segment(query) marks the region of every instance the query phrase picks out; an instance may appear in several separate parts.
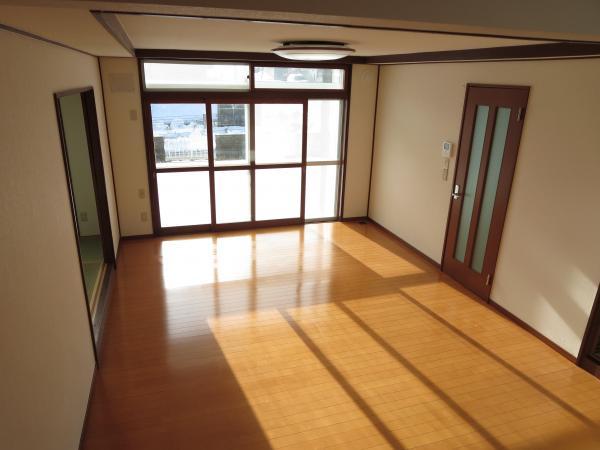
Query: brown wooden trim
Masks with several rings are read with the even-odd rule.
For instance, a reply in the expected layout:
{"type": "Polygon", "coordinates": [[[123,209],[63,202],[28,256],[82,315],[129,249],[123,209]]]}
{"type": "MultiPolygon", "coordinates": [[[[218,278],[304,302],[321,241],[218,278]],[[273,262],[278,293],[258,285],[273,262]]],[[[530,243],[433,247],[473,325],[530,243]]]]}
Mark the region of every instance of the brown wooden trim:
{"type": "Polygon", "coordinates": [[[483,303],[488,306],[491,310],[508,319],[533,335],[574,364],[577,362],[575,357],[561,347],[539,332],[522,320],[491,299],[487,303],[485,300],[481,299],[483,303]]]}
{"type": "MultiPolygon", "coordinates": [[[[459,140],[454,160],[455,165],[454,169],[454,173],[451,186],[451,190],[452,192],[458,178],[458,163],[461,153],[461,149],[466,138],[466,135],[462,132],[467,114],[468,92],[471,84],[467,84],[465,88],[459,135],[459,140]]],[[[450,228],[450,220],[452,216],[452,204],[453,200],[450,194],[448,196],[448,209],[446,222],[446,226],[443,245],[442,249],[441,270],[445,271],[446,252],[445,250],[448,243],[448,239],[450,228]]]]}
{"type": "Polygon", "coordinates": [[[296,168],[305,166],[306,164],[302,162],[298,162],[296,163],[283,163],[261,164],[255,164],[254,167],[256,170],[265,169],[269,169],[290,168],[296,168]]]}
{"type": "Polygon", "coordinates": [[[285,103],[302,102],[305,98],[316,99],[347,99],[347,90],[326,90],[304,89],[260,89],[244,91],[227,91],[177,90],[155,90],[151,89],[143,91],[143,97],[152,101],[152,103],[203,103],[208,102],[215,103],[225,103],[246,104],[253,103],[257,104],[264,103],[285,103]]]}
{"type": "Polygon", "coordinates": [[[401,244],[417,254],[431,264],[440,270],[440,264],[424,253],[412,245],[407,242],[391,231],[371,218],[369,216],[368,220],[369,222],[391,237],[395,240],[401,243],[401,244]]]}
{"type": "Polygon", "coordinates": [[[518,35],[519,34],[512,35],[496,33],[488,33],[466,32],[450,31],[402,27],[367,25],[337,23],[333,22],[320,22],[296,20],[289,20],[261,18],[241,17],[229,17],[209,15],[180,14],[172,13],[141,12],[133,11],[117,11],[109,10],[103,12],[126,15],[141,15],[167,17],[182,18],[209,19],[225,21],[252,22],[259,22],[279,24],[308,25],[314,26],[329,27],[390,31],[402,31],[416,33],[437,34],[441,35],[464,36],[483,37],[534,41],[575,42],[585,43],[598,41],[589,41],[581,40],[518,35]]]}
{"type": "Polygon", "coordinates": [[[379,96],[380,76],[381,66],[377,66],[377,78],[375,100],[375,106],[373,122],[372,141],[371,156],[370,167],[369,184],[366,215],[370,215],[370,208],[371,190],[372,184],[373,166],[375,147],[376,130],[377,120],[378,100],[379,96]]]}
{"type": "Polygon", "coordinates": [[[96,56],[90,53],[83,50],[78,49],[54,40],[48,39],[39,35],[22,30],[0,23],[0,30],[3,30],[21,35],[30,38],[50,44],[51,44],[70,50],[89,56],[96,57],[96,56]]]}
{"type": "Polygon", "coordinates": [[[121,241],[132,240],[146,239],[150,238],[154,238],[156,236],[153,234],[141,234],[139,235],[133,235],[123,236],[121,237],[121,241]]]}
{"type": "MultiPolygon", "coordinates": [[[[256,206],[255,191],[256,187],[255,158],[255,104],[250,104],[250,120],[249,127],[250,139],[249,158],[251,167],[250,171],[251,195],[251,221],[254,222],[256,221],[256,206]]],[[[251,69],[251,86],[253,86],[254,78],[253,72],[251,69]]]]}
{"type": "Polygon", "coordinates": [[[349,128],[351,96],[352,74],[352,65],[346,72],[345,80],[347,93],[347,98],[344,103],[343,116],[343,129],[341,130],[343,142],[340,149],[340,153],[339,157],[342,161],[338,171],[338,189],[341,191],[337,193],[338,204],[336,209],[337,217],[343,218],[344,214],[347,165],[349,134],[349,128]]]}
{"type": "Polygon", "coordinates": [[[91,343],[93,348],[95,367],[98,365],[98,356],[95,343],[93,323],[89,305],[89,300],[85,286],[85,278],[83,269],[83,265],[81,261],[81,251],[79,241],[79,226],[77,221],[77,217],[72,180],[70,174],[70,169],[67,150],[66,138],[64,132],[64,125],[61,112],[60,100],[61,96],[70,95],[68,90],[63,93],[58,93],[54,94],[54,100],[57,117],[61,147],[65,172],[65,176],[69,197],[69,201],[71,212],[73,228],[75,236],[74,237],[76,245],[80,275],[85,304],[85,308],[87,316],[91,343]]]}
{"type": "Polygon", "coordinates": [[[70,167],[60,101],[62,97],[79,94],[83,113],[96,202],[106,270],[99,297],[98,307],[104,308],[107,300],[106,282],[111,282],[110,274],[115,263],[115,255],[106,188],[96,107],[93,87],[84,87],[65,91],[54,94],[54,99],[67,185],[76,245],[77,249],[80,274],[92,344],[96,365],[99,363],[98,347],[101,341],[101,334],[96,333],[102,331],[103,317],[102,313],[98,316],[93,318],[90,309],[84,274],[79,241],[79,231],[73,186],[70,171],[70,167]]]}
{"type": "Polygon", "coordinates": [[[94,91],[93,88],[80,93],[81,97],[85,122],[86,132],[89,148],[89,152],[96,202],[98,211],[99,227],[102,238],[103,250],[106,264],[114,265],[115,261],[115,253],[113,240],[112,227],[110,220],[110,215],[103,162],[97,114],[94,91]]]}
{"type": "MultiPolygon", "coordinates": [[[[121,228],[118,202],[116,184],[114,173],[114,166],[112,154],[112,150],[111,141],[108,122],[107,115],[107,111],[105,97],[105,88],[100,61],[99,57],[97,57],[98,69],[100,77],[100,83],[102,91],[102,100],[106,133],[109,157],[111,165],[110,170],[111,168],[112,182],[114,195],[117,225],[119,229],[119,238],[121,234],[121,228]]],[[[117,259],[115,255],[115,266],[117,259]]],[[[115,251],[118,252],[118,249],[115,251]]]]}
{"type": "Polygon", "coordinates": [[[115,14],[111,13],[95,11],[91,11],[91,13],[94,17],[116,41],[132,56],[135,56],[135,50],[125,30],[115,14]]]}
{"type": "Polygon", "coordinates": [[[358,56],[347,56],[336,61],[336,63],[326,62],[314,62],[314,63],[299,61],[298,62],[289,60],[272,53],[250,52],[216,51],[182,50],[154,49],[137,49],[133,52],[137,58],[154,59],[166,59],[179,60],[202,61],[241,62],[255,62],[263,65],[274,64],[279,65],[283,64],[296,67],[314,67],[316,63],[321,67],[339,68],[340,64],[365,63],[367,58],[358,56]]]}
{"type": "Polygon", "coordinates": [[[162,228],[158,235],[163,236],[189,234],[212,233],[226,231],[249,230],[263,228],[297,225],[302,225],[303,223],[299,217],[293,218],[267,220],[251,221],[232,223],[217,224],[213,226],[210,224],[174,227],[162,228]]]}
{"type": "Polygon", "coordinates": [[[143,85],[144,87],[142,60],[137,61],[139,83],[140,103],[144,135],[144,139],[146,151],[146,164],[151,214],[152,229],[154,235],[158,235],[160,230],[160,215],[158,201],[157,185],[155,175],[156,167],[154,151],[154,146],[152,126],[150,106],[150,102],[145,99],[143,85]]]}
{"type": "Polygon", "coordinates": [[[183,166],[181,167],[157,167],[153,170],[157,173],[182,172],[197,172],[208,171],[211,169],[207,166],[183,166]]]}
{"type": "Polygon", "coordinates": [[[98,296],[98,300],[95,314],[93,318],[94,337],[99,359],[98,362],[98,366],[101,367],[101,357],[102,345],[106,320],[109,308],[115,281],[115,271],[113,265],[107,264],[98,296]]]}
{"type": "Polygon", "coordinates": [[[479,61],[548,59],[594,57],[600,57],[600,43],[589,43],[560,42],[556,43],[535,44],[531,45],[510,46],[429,52],[388,55],[372,56],[366,58],[366,64],[405,64],[451,62],[472,62],[479,61]]]}
{"type": "Polygon", "coordinates": [[[307,158],[307,150],[308,128],[308,99],[304,99],[302,106],[302,118],[301,157],[302,161],[301,168],[301,182],[300,215],[300,219],[303,223],[305,219],[306,174],[307,170],[306,166],[307,158]]]}
{"type": "Polygon", "coordinates": [[[209,183],[211,218],[211,225],[213,228],[216,224],[216,199],[215,184],[214,161],[214,139],[212,127],[213,123],[212,116],[212,103],[205,103],[205,117],[207,133],[208,171],[209,169],[209,183]]]}

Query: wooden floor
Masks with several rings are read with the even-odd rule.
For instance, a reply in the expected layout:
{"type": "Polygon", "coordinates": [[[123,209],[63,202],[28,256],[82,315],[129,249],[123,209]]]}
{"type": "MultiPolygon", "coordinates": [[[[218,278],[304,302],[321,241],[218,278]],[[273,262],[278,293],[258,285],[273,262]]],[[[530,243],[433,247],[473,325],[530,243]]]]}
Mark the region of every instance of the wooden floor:
{"type": "Polygon", "coordinates": [[[329,223],[266,230],[125,241],[120,248],[116,282],[82,447],[86,449],[168,450],[201,449],[427,449],[600,449],[600,381],[580,369],[521,328],[466,295],[435,268],[372,225],[329,223]]]}

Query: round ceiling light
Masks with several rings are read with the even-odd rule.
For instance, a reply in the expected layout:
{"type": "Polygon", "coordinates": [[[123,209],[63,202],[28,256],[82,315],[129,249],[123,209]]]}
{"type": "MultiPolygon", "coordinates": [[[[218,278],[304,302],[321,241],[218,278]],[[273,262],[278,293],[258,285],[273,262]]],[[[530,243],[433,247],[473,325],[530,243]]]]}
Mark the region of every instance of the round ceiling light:
{"type": "Polygon", "coordinates": [[[340,59],[355,52],[354,49],[347,47],[345,43],[335,42],[313,41],[296,41],[292,42],[285,42],[279,47],[272,49],[275,54],[284,58],[292,60],[309,61],[323,61],[340,59]]]}

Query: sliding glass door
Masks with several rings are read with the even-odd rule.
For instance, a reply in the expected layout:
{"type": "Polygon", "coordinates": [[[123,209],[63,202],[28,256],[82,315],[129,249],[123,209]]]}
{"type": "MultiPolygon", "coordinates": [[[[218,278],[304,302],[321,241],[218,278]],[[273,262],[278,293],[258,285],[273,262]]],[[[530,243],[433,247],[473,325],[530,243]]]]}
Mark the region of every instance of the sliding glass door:
{"type": "MultiPolygon", "coordinates": [[[[339,218],[340,184],[343,165],[344,118],[347,102],[345,91],[321,92],[316,90],[344,87],[344,70],[338,69],[289,69],[255,67],[255,75],[261,79],[254,92],[151,92],[144,94],[144,117],[147,141],[151,141],[148,156],[153,206],[153,222],[157,233],[165,233],[242,228],[265,225],[301,224],[307,221],[332,220],[339,218]],[[306,91],[294,87],[299,79],[313,89],[306,91]]],[[[218,65],[219,72],[228,71],[226,66],[218,65]]],[[[209,73],[204,68],[197,73],[209,73]]],[[[238,71],[239,65],[229,67],[238,71]]]]}

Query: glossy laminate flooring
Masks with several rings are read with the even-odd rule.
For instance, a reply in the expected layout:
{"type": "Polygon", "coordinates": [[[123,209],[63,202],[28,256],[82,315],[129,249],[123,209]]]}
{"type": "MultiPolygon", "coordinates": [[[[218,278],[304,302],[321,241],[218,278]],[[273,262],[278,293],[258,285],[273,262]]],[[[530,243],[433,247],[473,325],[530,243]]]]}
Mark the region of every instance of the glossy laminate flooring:
{"type": "Polygon", "coordinates": [[[600,449],[600,381],[575,366],[533,336],[470,297],[434,267],[371,224],[326,223],[274,229],[123,241],[119,254],[116,281],[82,447],[89,450],[286,449],[454,449],[600,449]]]}

